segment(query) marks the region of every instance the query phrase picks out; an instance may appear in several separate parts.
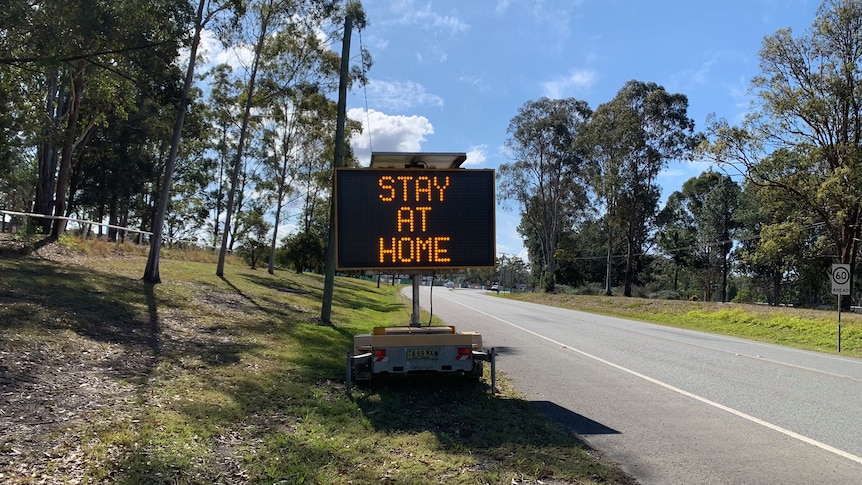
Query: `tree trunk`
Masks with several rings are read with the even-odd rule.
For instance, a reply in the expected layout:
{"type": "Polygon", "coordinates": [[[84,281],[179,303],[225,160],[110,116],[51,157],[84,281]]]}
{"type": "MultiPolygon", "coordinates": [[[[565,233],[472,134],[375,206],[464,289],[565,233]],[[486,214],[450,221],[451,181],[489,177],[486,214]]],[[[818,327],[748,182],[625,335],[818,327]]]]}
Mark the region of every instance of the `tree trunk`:
{"type": "MultiPolygon", "coordinates": [[[[222,202],[224,197],[223,190],[224,166],[224,161],[223,156],[219,156],[219,165],[218,186],[216,194],[216,204],[213,222],[213,232],[212,247],[215,248],[219,241],[220,228],[219,217],[222,211],[222,202]]],[[[226,139],[226,135],[223,130],[223,139],[226,139]]]]}
{"type": "Polygon", "coordinates": [[[612,296],[612,249],[613,245],[612,230],[608,224],[608,239],[607,244],[606,267],[605,296],[612,296]]]}
{"type": "Polygon", "coordinates": [[[143,276],[143,281],[152,284],[160,283],[159,262],[163,231],[163,227],[170,195],[171,180],[174,171],[186,113],[190,100],[190,94],[194,79],[196,55],[201,38],[201,33],[204,27],[203,18],[204,10],[207,0],[200,0],[197,12],[194,35],[190,50],[189,64],[184,82],[182,101],[178,109],[171,146],[166,165],[158,209],[153,219],[152,235],[150,243],[150,249],[146,267],[143,276]]]}
{"type": "MultiPolygon", "coordinates": [[[[636,221],[637,216],[631,218],[628,222],[626,233],[626,260],[624,274],[624,296],[629,297],[633,297],[633,284],[635,264],[635,250],[638,246],[637,234],[638,232],[638,221],[636,221]]],[[[634,213],[637,214],[637,209],[634,213]]]]}
{"type": "MultiPolygon", "coordinates": [[[[118,226],[118,203],[116,195],[112,194],[109,200],[109,211],[108,218],[110,226],[118,226]]],[[[113,227],[108,227],[108,240],[112,242],[117,242],[117,229],[113,227]]]]}
{"type": "MultiPolygon", "coordinates": [[[[244,197],[247,180],[245,176],[245,164],[241,164],[241,168],[240,172],[243,176],[239,183],[239,187],[230,189],[235,193],[236,201],[233,205],[232,213],[238,216],[242,211],[244,206],[245,197],[244,197]]],[[[228,252],[232,253],[241,227],[241,220],[237,216],[230,231],[230,236],[228,248],[228,252]]],[[[224,234],[229,234],[226,230],[224,234]]]]}
{"type": "Polygon", "coordinates": [[[268,271],[269,274],[274,274],[275,256],[277,243],[278,227],[280,223],[280,219],[282,207],[282,186],[280,183],[277,195],[279,200],[276,203],[276,211],[274,221],[273,233],[269,250],[268,271]]]}
{"type": "Polygon", "coordinates": [[[633,293],[632,288],[632,279],[634,256],[634,248],[635,244],[631,237],[627,237],[627,247],[626,262],[624,274],[624,296],[628,297],[632,297],[633,293]]]}
{"type": "Polygon", "coordinates": [[[778,306],[780,299],[780,290],[782,275],[782,273],[778,271],[774,271],[772,281],[773,289],[772,294],[773,292],[773,297],[772,306],[778,306]]]}
{"type": "MultiPolygon", "coordinates": [[[[56,145],[55,124],[58,112],[65,111],[63,90],[58,90],[59,68],[53,68],[47,74],[47,84],[45,102],[45,115],[39,141],[37,147],[38,175],[33,212],[38,214],[51,215],[54,204],[55,185],[59,155],[59,151],[56,145]]],[[[43,234],[49,233],[52,225],[51,219],[44,218],[38,224],[42,229],[43,234]]]]}
{"type": "MultiPolygon", "coordinates": [[[[71,173],[71,166],[72,152],[75,145],[75,135],[80,115],[81,100],[84,88],[84,71],[85,61],[79,61],[73,68],[73,76],[71,82],[71,97],[64,143],[61,155],[55,195],[55,206],[54,215],[58,217],[64,217],[66,208],[66,193],[71,173]]],[[[56,241],[65,229],[66,223],[65,219],[54,219],[50,239],[56,241]]]]}
{"type": "MultiPolygon", "coordinates": [[[[255,82],[262,52],[263,44],[267,34],[267,21],[263,19],[255,49],[249,81],[246,100],[237,148],[237,152],[233,162],[233,170],[226,208],[226,214],[221,247],[218,258],[216,275],[223,278],[225,261],[228,245],[228,235],[231,229],[231,218],[237,190],[238,178],[242,165],[243,152],[253,103],[255,82]]],[[[234,240],[232,236],[231,248],[234,240]]]]}

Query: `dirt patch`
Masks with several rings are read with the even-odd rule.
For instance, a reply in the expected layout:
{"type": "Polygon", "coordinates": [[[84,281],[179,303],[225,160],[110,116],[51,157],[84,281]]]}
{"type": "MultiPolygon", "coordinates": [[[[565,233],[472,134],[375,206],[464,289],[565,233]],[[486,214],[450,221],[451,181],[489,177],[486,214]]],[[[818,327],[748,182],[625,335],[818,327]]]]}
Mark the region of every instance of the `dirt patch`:
{"type": "MultiPolygon", "coordinates": [[[[108,473],[116,473],[128,459],[131,450],[127,447],[107,446],[100,437],[118,430],[135,430],[149,409],[158,408],[166,397],[150,392],[157,367],[167,354],[176,365],[200,365],[221,364],[235,360],[236,349],[231,338],[220,329],[189,319],[175,318],[171,309],[160,310],[156,319],[145,312],[127,315],[124,321],[87,321],[82,325],[79,313],[50,304],[50,295],[34,297],[0,285],[0,387],[0,483],[19,484],[89,483],[96,481],[122,481],[121,477],[93,477],[92,463],[113,464],[104,467],[108,473]]],[[[233,434],[218,438],[224,445],[204,468],[208,477],[223,477],[222,483],[242,483],[245,474],[230,445],[238,438],[233,434]]],[[[15,256],[56,263],[58,269],[86,263],[88,258],[58,244],[45,245],[27,256],[21,256],[18,248],[7,240],[0,251],[0,258],[15,256]]],[[[126,442],[133,443],[140,437],[131,435],[126,442]]],[[[220,482],[211,478],[198,477],[205,482],[220,482]]]]}
{"type": "Polygon", "coordinates": [[[94,446],[94,436],[82,436],[75,431],[84,423],[102,422],[107,427],[113,422],[131,419],[139,399],[137,386],[126,378],[141,372],[141,365],[132,361],[121,345],[101,343],[77,336],[72,332],[44,330],[5,334],[0,346],[0,398],[3,402],[0,418],[0,478],[6,482],[37,483],[52,483],[53,476],[64,475],[72,480],[83,480],[85,471],[78,462],[87,449],[94,446]]]}

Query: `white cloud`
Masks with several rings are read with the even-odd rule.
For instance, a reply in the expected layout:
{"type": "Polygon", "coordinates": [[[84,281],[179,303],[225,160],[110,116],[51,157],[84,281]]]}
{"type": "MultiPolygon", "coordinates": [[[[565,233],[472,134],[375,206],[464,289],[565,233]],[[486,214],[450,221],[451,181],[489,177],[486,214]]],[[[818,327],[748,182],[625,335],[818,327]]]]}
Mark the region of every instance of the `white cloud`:
{"type": "Polygon", "coordinates": [[[371,33],[373,34],[368,35],[364,40],[365,47],[373,52],[377,51],[381,51],[387,49],[389,45],[389,40],[384,38],[379,35],[371,33]]]}
{"type": "Polygon", "coordinates": [[[709,76],[712,70],[713,64],[716,62],[713,58],[701,64],[700,68],[692,73],[691,74],[690,78],[694,83],[699,84],[709,84],[709,76]]]}
{"type": "Polygon", "coordinates": [[[457,10],[454,15],[442,15],[432,10],[431,3],[426,4],[424,8],[420,8],[416,7],[413,1],[404,1],[400,2],[393,2],[391,11],[401,15],[393,22],[401,25],[412,26],[416,26],[423,29],[430,30],[448,32],[450,36],[468,31],[471,27],[457,16],[457,10]]]}
{"type": "Polygon", "coordinates": [[[504,15],[509,8],[510,0],[497,0],[495,8],[495,14],[499,17],[504,15]]]}
{"type": "Polygon", "coordinates": [[[288,223],[286,224],[280,224],[277,230],[277,245],[281,246],[281,240],[285,237],[297,233],[299,229],[298,225],[294,223],[288,223]]]}
{"type": "MultiPolygon", "coordinates": [[[[201,32],[201,40],[198,50],[198,56],[202,59],[196,67],[196,72],[201,73],[217,65],[226,64],[232,67],[235,73],[239,73],[252,63],[253,55],[253,50],[244,45],[242,46],[235,46],[229,49],[225,49],[213,31],[205,29],[201,32]]],[[[186,48],[181,51],[177,62],[185,71],[188,62],[190,51],[186,48]]]]}
{"type": "Polygon", "coordinates": [[[520,23],[529,23],[540,27],[544,33],[562,39],[567,38],[571,33],[571,28],[581,16],[579,9],[584,5],[584,0],[568,0],[564,2],[553,2],[529,0],[496,0],[494,7],[494,14],[499,18],[507,16],[514,18],[518,18],[520,23]]]}
{"type": "Polygon", "coordinates": [[[471,147],[467,154],[467,159],[462,166],[478,166],[482,164],[486,161],[487,157],[487,145],[479,145],[471,147]]]}
{"type": "Polygon", "coordinates": [[[424,85],[411,81],[395,82],[371,80],[365,89],[369,100],[373,100],[375,105],[383,109],[398,111],[403,111],[416,106],[443,106],[444,102],[440,96],[426,92],[424,85]]]}
{"type": "Polygon", "coordinates": [[[370,160],[371,151],[406,152],[421,152],[421,144],[426,140],[426,136],[435,133],[430,121],[423,116],[390,115],[372,109],[367,112],[361,108],[349,109],[347,114],[349,118],[362,123],[363,127],[363,133],[352,138],[351,145],[357,157],[363,166],[367,166],[370,160]]]}
{"type": "Polygon", "coordinates": [[[597,76],[595,72],[590,70],[573,70],[566,76],[562,76],[550,81],[543,82],[542,86],[545,96],[554,99],[559,99],[567,96],[573,91],[577,91],[582,92],[588,90],[595,83],[597,76]]]}

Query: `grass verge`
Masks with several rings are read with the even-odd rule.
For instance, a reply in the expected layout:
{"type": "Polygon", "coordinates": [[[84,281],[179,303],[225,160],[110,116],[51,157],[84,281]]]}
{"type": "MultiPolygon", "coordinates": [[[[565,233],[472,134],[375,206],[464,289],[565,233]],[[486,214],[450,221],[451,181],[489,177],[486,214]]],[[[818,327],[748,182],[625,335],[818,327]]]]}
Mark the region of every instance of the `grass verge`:
{"type": "MultiPolygon", "coordinates": [[[[542,304],[625,318],[629,318],[647,322],[750,339],[803,349],[829,353],[838,353],[838,311],[828,311],[740,304],[600,296],[530,293],[505,295],[505,297],[542,304]]],[[[862,357],[862,314],[843,312],[841,316],[841,354],[854,357],[862,357]]]]}
{"type": "Polygon", "coordinates": [[[227,265],[224,279],[214,276],[215,265],[198,257],[162,258],[160,285],[146,285],[141,280],[146,256],[134,250],[111,251],[101,246],[84,250],[79,242],[53,249],[58,253],[40,257],[0,256],[0,482],[7,483],[425,483],[630,483],[630,479],[598,459],[576,439],[548,422],[533,405],[509,390],[496,397],[489,396],[487,384],[452,378],[396,379],[358,388],[349,396],[344,387],[345,358],[354,334],[368,331],[374,325],[403,324],[410,316],[394,287],[337,277],[331,327],[318,324],[324,279],[320,275],[255,272],[235,262],[227,265]]]}

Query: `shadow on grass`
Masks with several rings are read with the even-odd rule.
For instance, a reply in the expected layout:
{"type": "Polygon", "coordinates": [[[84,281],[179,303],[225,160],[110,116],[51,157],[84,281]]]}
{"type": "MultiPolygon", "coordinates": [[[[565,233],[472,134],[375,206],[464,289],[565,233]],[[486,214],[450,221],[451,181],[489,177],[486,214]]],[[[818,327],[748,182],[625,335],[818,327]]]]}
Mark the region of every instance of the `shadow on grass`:
{"type": "Polygon", "coordinates": [[[154,314],[152,288],[138,280],[134,280],[68,264],[61,266],[56,263],[31,260],[18,266],[4,274],[3,290],[0,290],[0,302],[6,303],[13,313],[16,306],[27,309],[29,313],[18,318],[3,318],[1,328],[25,327],[30,326],[42,329],[69,329],[81,336],[96,341],[122,345],[141,353],[156,352],[158,347],[158,319],[154,314]],[[151,307],[148,317],[135,308],[151,307]]]}
{"type": "Polygon", "coordinates": [[[224,276],[219,276],[220,279],[232,289],[234,290],[236,294],[240,296],[259,310],[265,311],[266,309],[261,306],[255,299],[245,293],[224,276]]]}
{"type": "Polygon", "coordinates": [[[540,413],[544,413],[577,434],[617,434],[615,430],[552,403],[545,402],[533,403],[528,401],[492,396],[486,384],[455,375],[418,375],[393,377],[376,381],[362,387],[356,398],[357,403],[374,428],[379,431],[416,433],[427,431],[434,433],[443,447],[456,451],[478,451],[494,449],[508,445],[536,447],[587,446],[573,436],[550,429],[540,413]]]}
{"type": "Polygon", "coordinates": [[[281,278],[277,279],[267,274],[267,276],[249,275],[242,275],[246,280],[252,283],[276,292],[300,295],[310,295],[312,292],[307,288],[301,286],[292,281],[281,278]]]}
{"type": "Polygon", "coordinates": [[[387,293],[392,290],[388,288],[377,289],[375,285],[369,281],[345,277],[340,277],[336,279],[336,286],[333,297],[333,301],[343,307],[355,309],[361,309],[365,308],[379,312],[386,312],[397,311],[404,306],[398,302],[382,302],[370,300],[362,295],[372,292],[387,293]]]}
{"type": "MultiPolygon", "coordinates": [[[[398,302],[381,302],[367,297],[368,293],[387,294],[392,290],[386,285],[378,289],[375,283],[361,279],[342,276],[335,277],[333,292],[333,305],[353,309],[367,309],[378,312],[388,312],[400,310],[404,306],[398,302]]],[[[322,284],[320,289],[316,289],[309,295],[322,302],[323,294],[322,284]]],[[[305,273],[307,277],[323,279],[323,275],[305,273]]]]}

